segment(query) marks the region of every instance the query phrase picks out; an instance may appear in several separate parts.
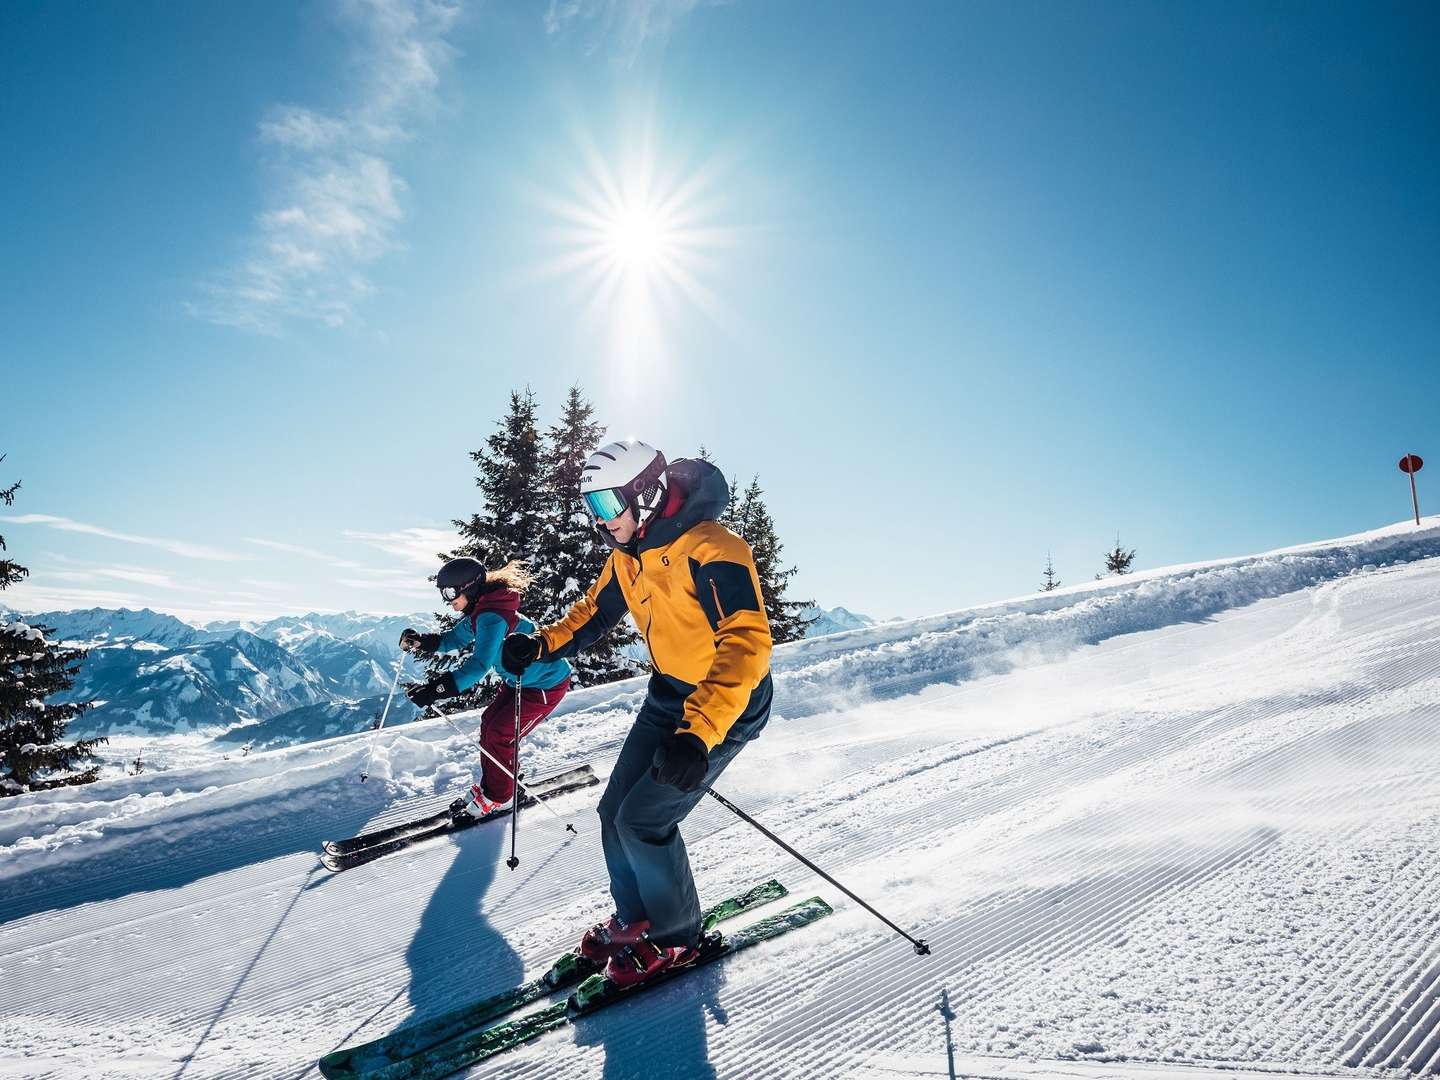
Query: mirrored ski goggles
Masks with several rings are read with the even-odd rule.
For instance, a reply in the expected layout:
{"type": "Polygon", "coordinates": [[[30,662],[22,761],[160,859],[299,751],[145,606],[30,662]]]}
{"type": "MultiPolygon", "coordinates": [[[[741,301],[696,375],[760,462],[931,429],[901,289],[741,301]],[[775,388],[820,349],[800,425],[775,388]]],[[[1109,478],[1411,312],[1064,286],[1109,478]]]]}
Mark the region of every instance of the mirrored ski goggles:
{"type": "Polygon", "coordinates": [[[445,602],[449,603],[455,600],[478,581],[478,578],[461,587],[445,587],[440,589],[441,597],[445,602]]]}
{"type": "Polygon", "coordinates": [[[619,489],[611,489],[583,493],[583,498],[591,514],[600,522],[609,522],[624,512],[628,504],[619,489]]]}

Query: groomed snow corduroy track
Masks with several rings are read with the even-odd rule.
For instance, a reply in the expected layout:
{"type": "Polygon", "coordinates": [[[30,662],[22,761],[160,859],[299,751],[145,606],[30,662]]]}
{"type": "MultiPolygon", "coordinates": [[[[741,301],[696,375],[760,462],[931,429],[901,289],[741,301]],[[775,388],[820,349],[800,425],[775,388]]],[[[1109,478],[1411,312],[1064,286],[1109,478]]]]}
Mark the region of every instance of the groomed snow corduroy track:
{"type": "MultiPolygon", "coordinates": [[[[769,875],[833,901],[838,915],[734,962],[705,970],[473,1070],[475,1077],[823,1077],[949,1074],[951,1060],[1028,1058],[1235,1065],[1323,1072],[1440,1072],[1440,561],[1440,534],[1434,528],[1381,534],[821,639],[777,654],[777,717],[717,786],[932,944],[926,959],[707,799],[684,827],[703,895],[714,898],[769,875]]],[[[520,981],[609,908],[592,810],[599,788],[553,804],[581,830],[577,839],[540,811],[525,816],[521,867],[506,870],[508,830],[493,825],[332,877],[313,858],[319,839],[420,812],[446,799],[473,762],[444,724],[420,724],[385,734],[371,782],[356,779],[368,743],[361,737],[0,805],[0,1076],[301,1077],[323,1052],[520,981]]],[[[527,751],[539,772],[588,759],[604,774],[640,698],[636,683],[576,692],[527,751]]]]}

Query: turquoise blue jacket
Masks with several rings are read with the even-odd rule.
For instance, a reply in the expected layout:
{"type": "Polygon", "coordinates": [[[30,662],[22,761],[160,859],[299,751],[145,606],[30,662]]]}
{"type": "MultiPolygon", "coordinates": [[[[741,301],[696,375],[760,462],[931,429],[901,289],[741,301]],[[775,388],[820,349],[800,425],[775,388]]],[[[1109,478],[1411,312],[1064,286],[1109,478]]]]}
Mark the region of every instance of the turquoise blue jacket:
{"type": "MultiPolygon", "coordinates": [[[[441,636],[437,652],[458,652],[473,643],[473,653],[453,673],[458,690],[463,692],[478,684],[493,670],[507,685],[515,686],[516,676],[501,666],[501,647],[505,636],[511,632],[534,633],[538,627],[518,611],[520,595],[512,589],[500,589],[483,595],[463,613],[455,626],[441,636]]],[[[523,673],[523,689],[551,690],[571,677],[573,672],[568,661],[562,659],[534,663],[523,673]]]]}

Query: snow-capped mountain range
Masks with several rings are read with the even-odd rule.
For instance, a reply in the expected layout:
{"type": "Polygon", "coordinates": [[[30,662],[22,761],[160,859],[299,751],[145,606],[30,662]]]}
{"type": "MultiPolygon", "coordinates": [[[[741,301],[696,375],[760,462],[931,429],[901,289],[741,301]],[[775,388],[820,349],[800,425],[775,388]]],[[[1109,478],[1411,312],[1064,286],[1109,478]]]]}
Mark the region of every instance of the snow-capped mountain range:
{"type": "MultiPolygon", "coordinates": [[[[68,699],[97,703],[70,726],[70,735],[162,735],[194,731],[213,732],[222,745],[250,743],[259,748],[289,745],[364,730],[383,707],[399,658],[398,639],[404,627],[431,628],[434,616],[428,613],[394,616],[349,612],[284,616],[264,621],[219,621],[197,626],[156,610],[94,609],[26,613],[25,620],[51,629],[50,636],[90,650],[68,699]]],[[[841,608],[819,610],[807,637],[870,626],[874,621],[841,608]]],[[[417,711],[399,694],[386,724],[412,720],[417,711]]],[[[420,668],[406,657],[402,676],[420,678],[420,668]]]]}
{"type": "MultiPolygon", "coordinates": [[[[52,637],[89,649],[69,698],[96,701],[96,706],[71,725],[72,734],[164,734],[193,730],[250,731],[269,744],[277,733],[294,729],[290,743],[341,733],[369,725],[370,699],[388,692],[400,654],[397,640],[404,626],[430,627],[432,615],[382,616],[350,612],[282,617],[262,622],[217,622],[198,627],[155,610],[95,609],[27,614],[27,621],[50,628],[52,637]],[[317,710],[328,715],[330,722],[316,727],[317,710]]],[[[405,672],[415,678],[420,671],[407,659],[405,672]]],[[[409,719],[415,711],[406,707],[400,719],[409,719]]]]}

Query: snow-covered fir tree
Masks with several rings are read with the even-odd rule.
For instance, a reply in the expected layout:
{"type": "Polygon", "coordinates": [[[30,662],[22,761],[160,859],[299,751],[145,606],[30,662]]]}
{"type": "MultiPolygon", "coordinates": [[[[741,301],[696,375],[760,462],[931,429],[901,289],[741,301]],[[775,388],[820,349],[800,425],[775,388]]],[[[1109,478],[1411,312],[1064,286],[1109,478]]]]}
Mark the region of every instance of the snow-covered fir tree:
{"type": "Polygon", "coordinates": [[[765,504],[757,475],[736,503],[732,484],[733,511],[726,511],[731,520],[721,522],[736,532],[751,547],[773,639],[776,644],[801,639],[815,616],[805,617],[804,610],[816,607],[811,600],[786,600],[785,593],[790,579],[798,572],[798,568],[781,569],[780,557],[783,547],[774,529],[774,523],[765,504]]]}
{"type": "MultiPolygon", "coordinates": [[[[491,569],[497,569],[513,559],[532,561],[539,554],[545,529],[544,512],[546,499],[541,468],[542,442],[537,423],[538,406],[533,392],[527,387],[523,392],[511,391],[509,411],[497,421],[496,430],[486,438],[484,446],[470,455],[477,466],[476,484],[482,495],[482,509],[467,519],[453,519],[460,534],[460,544],[441,559],[466,556],[475,558],[491,569]]],[[[494,679],[488,679],[471,690],[439,704],[445,713],[474,707],[490,701],[497,689],[494,679]]],[[[433,658],[426,667],[431,677],[453,667],[453,659],[433,658]]],[[[444,633],[458,621],[449,609],[437,614],[438,631],[444,633]]],[[[526,596],[525,603],[533,607],[535,596],[526,596]]]]}
{"type": "Polygon", "coordinates": [[[1041,589],[1046,592],[1056,590],[1062,583],[1056,574],[1050,553],[1047,552],[1047,563],[1043,576],[1044,580],[1041,589]]]}
{"type": "MultiPolygon", "coordinates": [[[[565,615],[601,573],[609,553],[579,495],[579,485],[584,462],[604,440],[605,428],[593,419],[593,408],[576,385],[571,387],[559,420],[548,429],[541,457],[542,482],[545,494],[544,532],[532,566],[536,578],[525,599],[525,612],[544,625],[565,615]]],[[[622,650],[638,638],[628,620],[623,620],[608,636],[572,660],[581,685],[595,685],[632,676],[638,669],[622,650]]]]}
{"type": "Polygon", "coordinates": [[[486,439],[485,446],[469,455],[479,468],[476,483],[482,495],[482,510],[467,521],[457,519],[454,523],[460,531],[463,543],[453,554],[477,557],[489,567],[498,568],[513,559],[533,559],[540,548],[545,526],[545,504],[548,496],[544,488],[541,462],[543,446],[537,423],[538,403],[528,386],[523,392],[511,391],[509,412],[497,422],[497,430],[486,439]]]}
{"type": "MultiPolygon", "coordinates": [[[[1105,565],[1106,573],[1115,576],[1121,576],[1130,572],[1130,568],[1136,554],[1134,549],[1127,551],[1121,546],[1119,534],[1117,533],[1115,549],[1105,554],[1105,565]]],[[[1098,579],[1103,575],[1097,575],[1098,579]]]]}
{"type": "MultiPolygon", "coordinates": [[[[64,742],[68,723],[89,708],[89,702],[48,704],[45,699],[71,688],[86,650],[66,648],[46,637],[48,627],[29,624],[9,613],[0,616],[0,762],[0,797],[93,782],[100,774],[93,750],[104,738],[64,742]]],[[[0,557],[0,591],[21,581],[29,570],[6,557],[0,557]]],[[[0,491],[0,502],[10,507],[21,484],[17,482],[0,491]]],[[[6,550],[4,538],[0,535],[0,553],[6,550]]]]}

